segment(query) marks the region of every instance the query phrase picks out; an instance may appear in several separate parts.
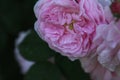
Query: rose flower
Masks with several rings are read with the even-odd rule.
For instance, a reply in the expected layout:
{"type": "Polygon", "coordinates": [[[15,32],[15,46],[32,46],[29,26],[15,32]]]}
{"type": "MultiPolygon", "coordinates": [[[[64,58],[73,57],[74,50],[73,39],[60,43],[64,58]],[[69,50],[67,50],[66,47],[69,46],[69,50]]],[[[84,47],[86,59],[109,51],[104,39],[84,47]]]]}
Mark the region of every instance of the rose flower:
{"type": "Polygon", "coordinates": [[[49,47],[57,52],[61,53],[62,55],[66,56],[72,60],[82,57],[88,54],[91,48],[92,41],[95,34],[96,27],[97,25],[105,23],[104,13],[102,8],[100,4],[99,4],[97,0],[58,0],[39,0],[36,4],[34,8],[34,11],[37,18],[37,20],[35,24],[35,29],[36,31],[42,39],[48,43],[49,47]]]}

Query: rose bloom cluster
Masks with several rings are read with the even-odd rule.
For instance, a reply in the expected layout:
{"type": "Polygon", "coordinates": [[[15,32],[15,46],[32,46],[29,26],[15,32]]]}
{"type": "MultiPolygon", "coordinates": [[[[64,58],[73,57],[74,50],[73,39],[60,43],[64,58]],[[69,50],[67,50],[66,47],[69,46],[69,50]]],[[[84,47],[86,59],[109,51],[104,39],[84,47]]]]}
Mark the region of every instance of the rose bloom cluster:
{"type": "Polygon", "coordinates": [[[120,21],[113,17],[112,13],[110,9],[110,4],[111,4],[110,0],[60,0],[38,0],[34,8],[35,15],[37,19],[35,23],[35,29],[38,34],[42,39],[48,43],[49,47],[64,56],[66,56],[71,60],[79,59],[85,72],[90,73],[91,77],[92,80],[120,80],[120,21]]]}

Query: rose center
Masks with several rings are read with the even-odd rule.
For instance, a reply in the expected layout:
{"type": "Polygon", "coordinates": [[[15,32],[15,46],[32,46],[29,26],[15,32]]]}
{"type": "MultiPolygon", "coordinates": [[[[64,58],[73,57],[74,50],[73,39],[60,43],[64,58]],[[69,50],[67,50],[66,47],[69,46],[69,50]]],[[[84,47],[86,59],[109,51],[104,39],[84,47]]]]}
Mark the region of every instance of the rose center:
{"type": "Polygon", "coordinates": [[[76,3],[79,3],[80,0],[75,0],[76,3]]]}
{"type": "Polygon", "coordinates": [[[72,30],[74,29],[73,25],[75,22],[73,19],[72,22],[69,24],[65,23],[64,26],[66,26],[64,27],[69,26],[69,29],[72,30]]]}

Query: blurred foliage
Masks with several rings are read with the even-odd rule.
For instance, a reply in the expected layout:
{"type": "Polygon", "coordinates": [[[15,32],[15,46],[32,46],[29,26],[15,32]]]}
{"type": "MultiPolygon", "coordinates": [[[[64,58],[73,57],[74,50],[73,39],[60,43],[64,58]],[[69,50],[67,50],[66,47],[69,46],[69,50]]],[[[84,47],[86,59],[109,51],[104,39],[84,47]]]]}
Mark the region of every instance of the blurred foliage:
{"type": "Polygon", "coordinates": [[[51,57],[52,55],[53,57],[54,51],[49,48],[47,44],[48,43],[46,43],[42,40],[40,39],[38,35],[37,35],[35,31],[32,30],[31,32],[20,45],[19,47],[20,51],[20,52],[24,58],[28,59],[26,60],[35,61],[44,61],[51,57]]]}
{"type": "Polygon", "coordinates": [[[0,0],[0,80],[89,80],[89,78],[88,74],[84,73],[84,72],[81,67],[79,61],[74,61],[72,62],[67,58],[63,56],[59,55],[59,53],[55,52],[48,47],[48,44],[41,40],[33,29],[35,20],[35,15],[34,17],[33,9],[34,5],[37,0],[0,0]],[[37,62],[30,68],[30,69],[26,75],[22,75],[20,71],[20,68],[14,57],[14,55],[15,41],[18,36],[18,34],[19,32],[29,30],[27,29],[31,29],[31,31],[30,33],[19,46],[20,51],[22,56],[28,60],[37,62]],[[54,60],[52,61],[50,60],[51,56],[54,60]]]}
{"type": "Polygon", "coordinates": [[[61,78],[61,74],[59,70],[54,64],[47,62],[42,62],[37,64],[36,64],[31,67],[31,69],[30,69],[25,77],[25,80],[60,80],[61,78]]]}
{"type": "Polygon", "coordinates": [[[82,68],[81,67],[79,60],[73,61],[71,61],[66,57],[60,55],[56,55],[55,60],[56,64],[60,69],[64,75],[65,77],[66,75],[67,80],[90,80],[90,78],[88,74],[84,72],[82,68]]]}
{"type": "Polygon", "coordinates": [[[35,31],[31,30],[31,31],[24,40],[19,46],[20,52],[23,57],[28,60],[36,62],[36,64],[31,67],[31,68],[25,76],[25,80],[88,80],[90,79],[89,75],[85,73],[82,69],[79,61],[78,60],[74,61],[70,61],[67,57],[62,56],[58,53],[52,50],[48,47],[48,44],[41,39],[39,37],[35,31]],[[50,58],[54,58],[53,59],[51,62],[50,58]]]}

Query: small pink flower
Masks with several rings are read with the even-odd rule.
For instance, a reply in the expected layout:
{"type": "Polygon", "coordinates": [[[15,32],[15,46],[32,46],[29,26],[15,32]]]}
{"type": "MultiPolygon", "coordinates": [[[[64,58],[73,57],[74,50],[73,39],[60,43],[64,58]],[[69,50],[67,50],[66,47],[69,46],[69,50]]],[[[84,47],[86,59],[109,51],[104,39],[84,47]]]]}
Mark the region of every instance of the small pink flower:
{"type": "Polygon", "coordinates": [[[90,50],[93,38],[95,33],[96,27],[97,25],[105,23],[105,19],[103,10],[101,6],[97,1],[97,0],[59,0],[39,0],[36,4],[34,8],[34,11],[37,18],[37,20],[35,24],[35,29],[41,38],[47,42],[51,48],[65,56],[67,56],[72,60],[87,55],[90,50]]]}

